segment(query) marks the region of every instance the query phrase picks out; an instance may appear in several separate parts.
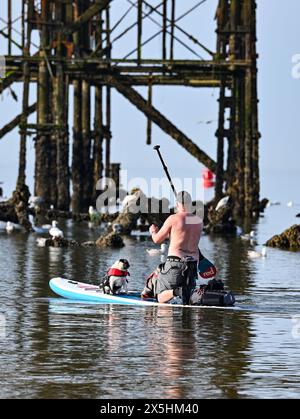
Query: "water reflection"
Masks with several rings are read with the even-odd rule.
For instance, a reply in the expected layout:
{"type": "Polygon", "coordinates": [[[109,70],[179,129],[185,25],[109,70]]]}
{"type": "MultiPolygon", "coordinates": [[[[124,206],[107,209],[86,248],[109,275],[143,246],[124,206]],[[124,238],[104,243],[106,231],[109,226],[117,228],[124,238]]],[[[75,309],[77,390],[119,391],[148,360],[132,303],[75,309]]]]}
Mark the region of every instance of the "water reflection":
{"type": "MultiPolygon", "coordinates": [[[[22,234],[8,236],[0,234],[0,259],[1,275],[0,314],[5,314],[7,322],[7,339],[0,341],[1,397],[76,398],[102,397],[207,398],[267,397],[280,392],[288,396],[299,393],[300,386],[293,367],[300,361],[299,346],[291,337],[291,316],[300,312],[300,288],[290,277],[296,277],[299,267],[298,255],[288,255],[288,270],[285,266],[287,258],[279,253],[270,256],[264,263],[249,261],[247,257],[247,245],[236,239],[202,238],[202,251],[220,267],[220,275],[229,287],[238,294],[238,303],[246,311],[227,311],[203,309],[196,310],[167,307],[146,308],[75,303],[55,298],[48,286],[49,278],[59,275],[95,283],[114,260],[122,256],[131,260],[131,274],[130,289],[141,289],[146,275],[159,263],[160,258],[150,258],[146,252],[149,242],[144,238],[126,240],[126,248],[116,251],[92,249],[46,249],[35,247],[35,237],[22,234]],[[284,381],[284,373],[288,382],[284,381]]],[[[86,229],[65,225],[67,236],[86,241],[86,229]]],[[[89,240],[98,233],[89,231],[89,240]]]]}

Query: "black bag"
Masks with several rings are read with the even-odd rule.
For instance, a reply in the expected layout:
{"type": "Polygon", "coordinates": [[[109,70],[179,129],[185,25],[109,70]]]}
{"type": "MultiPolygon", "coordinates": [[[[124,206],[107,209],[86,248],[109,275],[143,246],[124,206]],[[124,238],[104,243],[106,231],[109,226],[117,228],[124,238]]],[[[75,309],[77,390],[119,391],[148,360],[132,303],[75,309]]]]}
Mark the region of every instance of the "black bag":
{"type": "Polygon", "coordinates": [[[234,294],[230,291],[224,291],[224,283],[220,280],[212,279],[214,280],[209,281],[207,285],[202,285],[199,291],[194,293],[191,298],[191,303],[192,305],[224,307],[234,306],[235,302],[234,294]]]}
{"type": "Polygon", "coordinates": [[[212,291],[208,290],[203,293],[201,300],[201,305],[206,306],[222,306],[220,307],[234,306],[235,302],[235,298],[232,292],[222,291],[224,290],[216,291],[212,291]]]}

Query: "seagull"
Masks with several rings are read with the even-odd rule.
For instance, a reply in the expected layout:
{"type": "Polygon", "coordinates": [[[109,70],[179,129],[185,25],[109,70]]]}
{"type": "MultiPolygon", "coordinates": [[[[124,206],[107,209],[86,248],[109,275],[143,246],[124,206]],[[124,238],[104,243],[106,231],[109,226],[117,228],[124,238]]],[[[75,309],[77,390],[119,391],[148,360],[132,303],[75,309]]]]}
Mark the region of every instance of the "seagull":
{"type": "Polygon", "coordinates": [[[122,204],[123,210],[125,210],[129,208],[133,205],[135,205],[139,197],[140,199],[141,191],[139,190],[135,190],[135,191],[128,195],[123,199],[122,204]]]}
{"type": "Polygon", "coordinates": [[[228,196],[223,198],[218,202],[218,203],[215,209],[217,211],[218,211],[223,208],[226,207],[229,201],[230,197],[228,196]]]}
{"type": "Polygon", "coordinates": [[[124,209],[128,208],[129,207],[133,204],[135,204],[137,200],[137,196],[135,195],[130,195],[126,196],[122,202],[122,205],[124,209]]]}
{"type": "Polygon", "coordinates": [[[14,231],[15,229],[14,225],[12,224],[14,223],[8,222],[7,221],[6,228],[7,233],[10,233],[14,231]]]}
{"type": "Polygon", "coordinates": [[[291,201],[287,203],[287,207],[291,207],[290,208],[294,206],[294,203],[291,201]]]}
{"type": "Polygon", "coordinates": [[[166,253],[168,248],[169,247],[165,244],[161,244],[161,245],[160,249],[146,249],[147,253],[151,256],[161,255],[162,253],[162,255],[166,253]]]}
{"type": "Polygon", "coordinates": [[[249,258],[254,259],[263,258],[263,259],[267,257],[267,250],[266,246],[263,246],[263,247],[261,252],[253,251],[248,251],[248,256],[249,258]]]}
{"type": "Polygon", "coordinates": [[[58,238],[63,238],[64,236],[63,232],[56,226],[58,225],[57,221],[53,221],[52,223],[52,227],[49,232],[53,239],[58,238]]]}
{"type": "Polygon", "coordinates": [[[245,241],[247,241],[254,240],[255,236],[255,231],[251,231],[250,234],[245,234],[240,236],[241,239],[245,241]]]}

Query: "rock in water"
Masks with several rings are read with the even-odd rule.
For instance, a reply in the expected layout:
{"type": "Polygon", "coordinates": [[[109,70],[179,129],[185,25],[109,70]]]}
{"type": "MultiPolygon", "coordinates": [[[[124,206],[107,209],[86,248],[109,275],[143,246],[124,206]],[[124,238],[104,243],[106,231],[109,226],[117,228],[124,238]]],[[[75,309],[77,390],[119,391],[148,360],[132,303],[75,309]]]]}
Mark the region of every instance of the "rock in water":
{"type": "Polygon", "coordinates": [[[120,235],[113,232],[101,237],[96,241],[96,245],[99,247],[106,248],[121,248],[125,246],[125,245],[121,236],[120,235]]]}
{"type": "Polygon", "coordinates": [[[208,219],[209,223],[205,228],[207,233],[212,234],[236,234],[237,230],[236,224],[232,217],[232,212],[230,206],[225,206],[221,207],[217,212],[213,206],[209,208],[208,215],[208,219]]]}
{"type": "Polygon", "coordinates": [[[88,242],[84,242],[80,245],[83,247],[89,248],[90,247],[95,247],[96,245],[97,244],[93,241],[86,241],[88,242]]]}
{"type": "Polygon", "coordinates": [[[78,242],[73,240],[68,240],[60,237],[57,237],[53,238],[46,238],[48,239],[41,238],[37,239],[36,243],[38,247],[52,247],[59,248],[76,247],[80,247],[81,243],[78,242]]]}
{"type": "Polygon", "coordinates": [[[266,244],[269,247],[295,251],[296,250],[300,250],[300,225],[294,225],[279,235],[276,235],[269,240],[266,244]]]}

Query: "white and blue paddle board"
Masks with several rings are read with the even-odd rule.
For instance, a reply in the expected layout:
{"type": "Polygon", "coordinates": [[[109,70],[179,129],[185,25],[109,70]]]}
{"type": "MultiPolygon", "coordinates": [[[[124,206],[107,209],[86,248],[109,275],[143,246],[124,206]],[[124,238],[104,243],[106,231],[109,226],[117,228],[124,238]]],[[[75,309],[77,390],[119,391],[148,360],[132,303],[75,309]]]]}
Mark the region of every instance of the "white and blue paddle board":
{"type": "Polygon", "coordinates": [[[162,304],[153,299],[147,300],[142,299],[139,293],[131,292],[127,294],[117,295],[103,294],[98,285],[92,285],[57,277],[59,278],[52,278],[49,284],[52,291],[56,294],[66,299],[89,302],[99,304],[118,304],[127,305],[150,306],[164,306],[173,307],[196,308],[206,308],[231,309],[240,309],[236,307],[217,307],[195,306],[185,306],[178,304],[162,304]]]}

